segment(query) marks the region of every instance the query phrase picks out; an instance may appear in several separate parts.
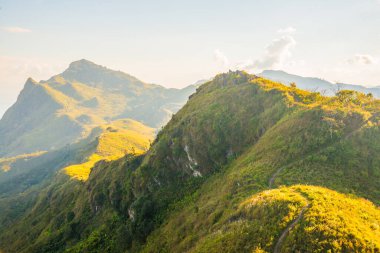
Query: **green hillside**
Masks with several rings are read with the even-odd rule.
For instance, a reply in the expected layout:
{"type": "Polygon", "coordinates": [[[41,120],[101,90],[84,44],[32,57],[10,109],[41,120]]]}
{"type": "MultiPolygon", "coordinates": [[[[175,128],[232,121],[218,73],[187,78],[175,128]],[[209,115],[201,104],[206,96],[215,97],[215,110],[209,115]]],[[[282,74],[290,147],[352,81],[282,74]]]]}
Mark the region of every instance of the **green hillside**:
{"type": "Polygon", "coordinates": [[[0,172],[0,229],[6,227],[16,220],[36,204],[39,193],[48,187],[53,187],[57,184],[62,184],[77,185],[80,181],[69,179],[71,178],[85,181],[88,177],[95,164],[102,161],[111,161],[119,159],[124,156],[130,154],[136,155],[144,153],[148,149],[150,144],[154,137],[154,129],[146,126],[139,122],[129,119],[121,119],[94,129],[89,137],[77,143],[69,145],[62,149],[49,152],[19,156],[0,160],[0,164],[8,170],[0,172]],[[74,181],[70,183],[67,181],[74,181]]]}
{"type": "Polygon", "coordinates": [[[29,78],[17,101],[4,115],[0,122],[0,157],[8,157],[56,149],[84,138],[90,134],[93,128],[118,119],[129,118],[139,121],[148,126],[156,128],[161,126],[169,120],[171,115],[177,111],[187,100],[189,95],[195,91],[195,87],[191,86],[181,89],[168,89],[158,85],[144,83],[134,77],[119,71],[114,71],[85,60],[80,60],[70,64],[69,68],[62,73],[53,77],[46,81],[37,82],[29,78]]]}
{"type": "Polygon", "coordinates": [[[199,87],[187,103],[158,134],[151,147],[145,155],[130,155],[115,161],[97,163],[86,181],[59,179],[67,175],[60,174],[38,194],[36,203],[22,217],[11,223],[0,235],[0,249],[6,252],[340,252],[379,252],[380,196],[380,157],[376,155],[380,150],[379,118],[380,114],[380,101],[368,95],[350,91],[342,91],[334,97],[324,97],[319,94],[288,87],[244,72],[237,71],[218,75],[211,81],[199,87]]]}
{"type": "Polygon", "coordinates": [[[380,210],[367,200],[347,196],[324,188],[313,186],[296,185],[291,187],[282,187],[278,189],[263,191],[235,204],[233,209],[219,209],[215,213],[208,203],[204,206],[196,204],[179,213],[151,237],[144,252],[157,252],[157,247],[163,252],[374,252],[380,248],[380,210]]]}

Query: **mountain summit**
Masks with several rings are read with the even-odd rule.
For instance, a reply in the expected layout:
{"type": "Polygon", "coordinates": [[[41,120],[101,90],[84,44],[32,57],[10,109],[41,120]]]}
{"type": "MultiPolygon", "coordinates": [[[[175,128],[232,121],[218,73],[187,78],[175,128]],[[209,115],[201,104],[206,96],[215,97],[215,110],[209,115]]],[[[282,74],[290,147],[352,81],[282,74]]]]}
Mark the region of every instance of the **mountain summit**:
{"type": "Polygon", "coordinates": [[[61,75],[65,78],[69,80],[70,80],[70,76],[72,78],[77,78],[83,75],[92,73],[101,74],[113,72],[117,72],[109,69],[103,66],[94,63],[85,59],[80,59],[82,60],[75,61],[69,64],[69,66],[61,75]]]}
{"type": "Polygon", "coordinates": [[[155,85],[147,84],[130,75],[123,72],[119,71],[112,70],[100,65],[99,65],[87,60],[83,59],[78,61],[72,62],[69,66],[69,68],[59,75],[66,80],[73,82],[74,81],[80,82],[97,87],[100,87],[108,89],[113,89],[117,88],[121,89],[126,88],[131,88],[130,85],[134,88],[139,88],[158,87],[155,85]]]}
{"type": "Polygon", "coordinates": [[[100,69],[107,69],[106,67],[96,64],[95,63],[90,61],[86,59],[82,59],[73,62],[69,64],[69,66],[68,70],[78,69],[85,68],[89,69],[90,68],[99,70],[100,69]]]}

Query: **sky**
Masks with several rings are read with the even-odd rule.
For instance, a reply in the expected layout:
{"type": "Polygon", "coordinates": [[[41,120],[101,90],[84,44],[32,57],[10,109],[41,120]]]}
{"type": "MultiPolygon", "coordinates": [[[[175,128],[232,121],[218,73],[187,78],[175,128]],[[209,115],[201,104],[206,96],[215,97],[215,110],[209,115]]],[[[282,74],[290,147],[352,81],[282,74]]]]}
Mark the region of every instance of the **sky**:
{"type": "Polygon", "coordinates": [[[67,68],[70,62],[81,59],[87,59],[101,65],[128,73],[146,82],[154,83],[169,87],[181,88],[202,79],[208,79],[218,73],[238,69],[245,70],[251,73],[258,73],[265,69],[280,69],[294,74],[317,77],[332,81],[372,86],[380,85],[380,0],[229,0],[159,0],[123,0],[0,0],[0,117],[8,107],[14,103],[27,78],[31,77],[36,80],[46,80],[51,76],[62,72],[67,68]]]}

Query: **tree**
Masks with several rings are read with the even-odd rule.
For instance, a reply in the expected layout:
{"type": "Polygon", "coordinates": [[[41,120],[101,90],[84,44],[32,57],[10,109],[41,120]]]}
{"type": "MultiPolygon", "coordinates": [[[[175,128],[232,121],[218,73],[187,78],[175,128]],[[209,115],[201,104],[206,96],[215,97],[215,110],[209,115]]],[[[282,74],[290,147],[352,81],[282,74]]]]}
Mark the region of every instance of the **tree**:
{"type": "Polygon", "coordinates": [[[350,90],[340,90],[340,91],[336,93],[336,95],[341,103],[346,103],[351,102],[353,101],[356,94],[354,91],[350,90]]]}
{"type": "Polygon", "coordinates": [[[371,101],[374,97],[372,93],[368,93],[367,95],[367,99],[368,97],[371,101]]]}
{"type": "Polygon", "coordinates": [[[291,88],[296,88],[297,87],[295,82],[291,82],[290,85],[291,88]]]}

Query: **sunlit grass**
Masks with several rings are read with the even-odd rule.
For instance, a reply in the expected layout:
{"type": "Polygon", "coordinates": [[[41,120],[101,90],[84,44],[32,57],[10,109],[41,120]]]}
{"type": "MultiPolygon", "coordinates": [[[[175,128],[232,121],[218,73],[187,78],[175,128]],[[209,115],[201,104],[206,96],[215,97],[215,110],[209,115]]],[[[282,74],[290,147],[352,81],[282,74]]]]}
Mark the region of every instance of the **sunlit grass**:
{"type": "Polygon", "coordinates": [[[80,180],[85,181],[87,180],[92,169],[96,163],[102,160],[109,161],[116,160],[128,154],[139,155],[145,153],[149,148],[151,142],[154,137],[154,129],[148,127],[139,122],[128,119],[123,120],[119,120],[109,124],[101,126],[103,132],[99,135],[95,152],[88,157],[83,163],[71,165],[65,168],[64,169],[65,173],[71,177],[80,180]]]}
{"type": "Polygon", "coordinates": [[[79,180],[86,181],[88,178],[91,171],[91,169],[98,161],[102,160],[103,157],[100,156],[96,154],[94,154],[90,156],[86,162],[69,166],[64,169],[65,173],[71,177],[79,180]]]}

